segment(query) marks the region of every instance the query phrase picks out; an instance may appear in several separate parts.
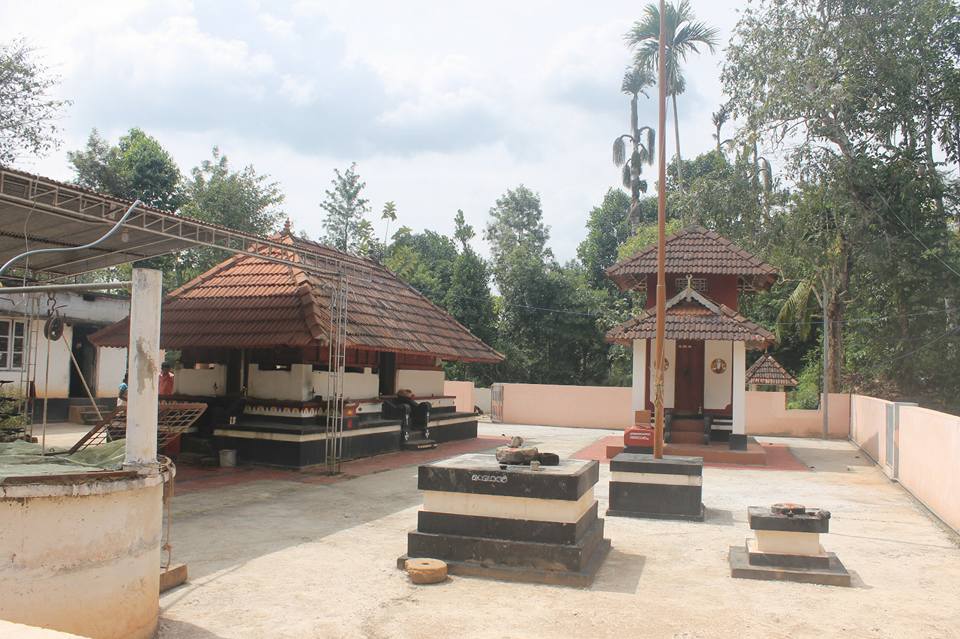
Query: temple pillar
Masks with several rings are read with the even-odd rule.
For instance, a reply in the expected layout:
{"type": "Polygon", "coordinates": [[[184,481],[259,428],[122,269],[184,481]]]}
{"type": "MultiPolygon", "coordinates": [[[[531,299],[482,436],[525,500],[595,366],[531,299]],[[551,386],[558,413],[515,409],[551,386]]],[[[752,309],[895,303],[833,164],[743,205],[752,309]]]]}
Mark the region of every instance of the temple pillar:
{"type": "Polygon", "coordinates": [[[746,343],[741,341],[735,341],[733,345],[732,370],[733,374],[732,383],[732,431],[730,437],[729,448],[739,450],[745,450],[747,446],[745,427],[745,412],[746,400],[745,380],[746,370],[745,357],[746,343]]]}
{"type": "Polygon", "coordinates": [[[162,297],[162,273],[158,270],[134,268],[132,272],[132,283],[128,359],[128,395],[125,452],[125,465],[143,466],[155,463],[157,459],[158,404],[158,386],[161,363],[160,342],[160,321],[162,297]]]}
{"type": "Polygon", "coordinates": [[[632,369],[632,411],[641,411],[646,410],[646,369],[647,365],[646,358],[646,339],[633,339],[633,346],[632,369]]]}

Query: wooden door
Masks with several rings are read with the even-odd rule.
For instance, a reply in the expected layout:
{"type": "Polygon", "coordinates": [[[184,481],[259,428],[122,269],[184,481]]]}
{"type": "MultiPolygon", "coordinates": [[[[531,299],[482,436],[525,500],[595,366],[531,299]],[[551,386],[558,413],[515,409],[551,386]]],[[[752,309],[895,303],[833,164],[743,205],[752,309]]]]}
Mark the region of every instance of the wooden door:
{"type": "Polygon", "coordinates": [[[686,414],[700,414],[703,404],[704,382],[704,341],[680,340],[676,345],[675,390],[675,412],[686,414]]]}

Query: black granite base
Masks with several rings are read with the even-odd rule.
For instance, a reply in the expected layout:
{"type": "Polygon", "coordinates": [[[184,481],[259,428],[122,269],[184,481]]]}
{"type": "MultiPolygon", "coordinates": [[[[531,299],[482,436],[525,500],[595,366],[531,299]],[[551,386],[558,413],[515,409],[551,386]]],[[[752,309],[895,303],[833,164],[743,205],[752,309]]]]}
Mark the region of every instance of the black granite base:
{"type": "MultiPolygon", "coordinates": [[[[527,567],[515,567],[454,560],[444,560],[448,568],[448,574],[477,577],[506,581],[583,588],[591,586],[611,547],[610,539],[601,539],[583,569],[576,572],[568,571],[546,570],[527,567]]],[[[398,568],[404,569],[408,555],[403,555],[397,559],[398,568]]]]}
{"type": "Polygon", "coordinates": [[[787,581],[825,585],[842,586],[847,587],[851,585],[851,578],[849,573],[834,553],[827,553],[829,563],[827,567],[804,568],[800,567],[766,566],[751,564],[746,548],[741,546],[731,546],[728,558],[731,570],[731,576],[737,578],[787,581]]]}
{"type": "Polygon", "coordinates": [[[598,520],[598,505],[596,501],[591,508],[575,523],[567,523],[461,515],[424,511],[418,513],[418,532],[435,534],[465,536],[529,542],[540,542],[546,544],[576,544],[598,520]]]}
{"type": "Polygon", "coordinates": [[[734,434],[730,433],[728,441],[728,446],[730,450],[747,450],[748,444],[748,437],[743,434],[734,434]]]}
{"type": "Polygon", "coordinates": [[[477,438],[477,433],[478,423],[476,419],[448,425],[431,427],[429,428],[430,438],[439,443],[464,439],[477,438]]]}
{"type": "Polygon", "coordinates": [[[603,538],[603,519],[594,518],[593,522],[574,544],[534,542],[458,535],[436,534],[412,531],[408,535],[408,553],[397,562],[399,566],[406,557],[429,557],[445,561],[451,574],[475,576],[504,580],[583,587],[591,584],[610,548],[610,540],[603,538]]]}
{"type": "MultiPolygon", "coordinates": [[[[609,509],[605,512],[607,516],[704,521],[704,509],[702,502],[702,485],[626,482],[612,479],[609,484],[609,509]]],[[[702,477],[703,461],[701,457],[668,456],[658,459],[650,455],[623,452],[610,461],[610,472],[693,477],[702,477]]]]}
{"type": "Polygon", "coordinates": [[[748,563],[753,566],[789,568],[807,568],[824,569],[830,567],[830,556],[826,553],[820,556],[795,555],[776,553],[761,552],[750,549],[750,540],[747,540],[745,548],[748,558],[748,563]]]}

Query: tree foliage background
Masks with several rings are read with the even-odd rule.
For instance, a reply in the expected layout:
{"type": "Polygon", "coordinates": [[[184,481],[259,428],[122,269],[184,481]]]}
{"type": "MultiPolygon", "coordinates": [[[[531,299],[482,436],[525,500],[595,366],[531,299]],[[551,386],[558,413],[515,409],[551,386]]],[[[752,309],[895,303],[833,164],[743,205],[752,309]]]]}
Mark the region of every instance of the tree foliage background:
{"type": "MultiPolygon", "coordinates": [[[[741,296],[741,312],[779,334],[773,353],[801,382],[794,403],[815,406],[821,388],[822,324],[830,324],[830,390],[859,392],[960,410],[955,380],[960,377],[960,183],[960,12],[951,0],[756,0],[745,7],[727,48],[722,77],[725,99],[712,114],[713,150],[683,161],[678,146],[667,175],[668,233],[694,222],[717,231],[782,270],[782,280],[768,292],[741,296]]],[[[320,206],[327,243],[381,262],[507,358],[499,366],[448,364],[448,375],[478,381],[629,385],[630,354],[603,341],[605,331],[643,307],[643,294],[619,291],[605,276],[605,269],[651,244],[655,240],[656,198],[637,187],[641,157],[630,175],[631,194],[616,188],[597,194],[597,205],[584,213],[585,229],[575,259],[561,264],[553,253],[539,193],[523,185],[509,185],[490,207],[487,224],[478,231],[466,224],[462,210],[452,214],[456,231],[450,237],[432,230],[417,232],[403,224],[404,211],[393,202],[376,203],[393,232],[377,238],[368,217],[372,209],[356,164],[336,172],[320,206]],[[489,244],[489,260],[475,249],[481,239],[489,244]]],[[[249,166],[236,171],[218,149],[185,175],[157,140],[136,127],[112,143],[93,131],[85,147],[68,153],[79,184],[232,227],[265,234],[278,230],[283,196],[278,185],[249,166]]],[[[56,115],[65,104],[49,98],[53,80],[23,42],[0,47],[0,108],[38,121],[15,136],[0,125],[0,161],[56,147],[56,115]]],[[[222,257],[208,250],[161,259],[169,287],[182,283],[222,257]]],[[[642,142],[635,114],[644,91],[630,89],[623,104],[632,136],[642,142]]],[[[714,31],[697,22],[701,55],[713,48],[714,31]]],[[[685,2],[675,7],[677,33],[683,29],[681,15],[694,19],[685,2]]],[[[683,91],[678,71],[671,94],[674,113],[683,91]]],[[[631,32],[627,41],[639,46],[650,39],[631,32]]],[[[611,78],[611,94],[619,90],[618,78],[611,78]]],[[[7,124],[18,117],[0,110],[7,124]]],[[[621,180],[611,167],[611,184],[621,180]]]]}

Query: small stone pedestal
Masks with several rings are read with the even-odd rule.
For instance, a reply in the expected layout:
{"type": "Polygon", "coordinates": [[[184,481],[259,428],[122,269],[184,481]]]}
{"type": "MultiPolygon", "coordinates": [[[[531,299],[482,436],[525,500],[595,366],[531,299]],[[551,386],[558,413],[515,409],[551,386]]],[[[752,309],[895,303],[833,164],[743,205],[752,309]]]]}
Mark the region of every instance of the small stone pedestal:
{"type": "Polygon", "coordinates": [[[659,459],[647,454],[622,452],[610,460],[611,479],[609,486],[609,508],[606,516],[614,516],[702,521],[704,517],[704,508],[702,502],[702,485],[703,459],[699,457],[675,456],[665,456],[659,459]]]}
{"type": "Polygon", "coordinates": [[[424,503],[418,514],[418,528],[408,534],[408,552],[397,561],[401,568],[407,558],[428,557],[445,561],[451,574],[560,585],[585,586],[591,584],[610,547],[610,541],[603,537],[604,520],[598,517],[598,503],[594,497],[594,487],[600,474],[597,461],[562,460],[558,466],[545,466],[536,471],[524,466],[508,466],[503,470],[493,454],[467,454],[419,467],[418,488],[423,491],[424,503]]]}
{"type": "Polygon", "coordinates": [[[850,575],[834,553],[825,551],[820,543],[820,534],[829,532],[830,513],[817,509],[806,509],[800,506],[779,504],[772,507],[748,507],[749,527],[756,532],[756,539],[747,539],[744,547],[732,546],[729,551],[729,560],[732,577],[767,580],[778,580],[841,586],[850,586],[850,575]]]}

